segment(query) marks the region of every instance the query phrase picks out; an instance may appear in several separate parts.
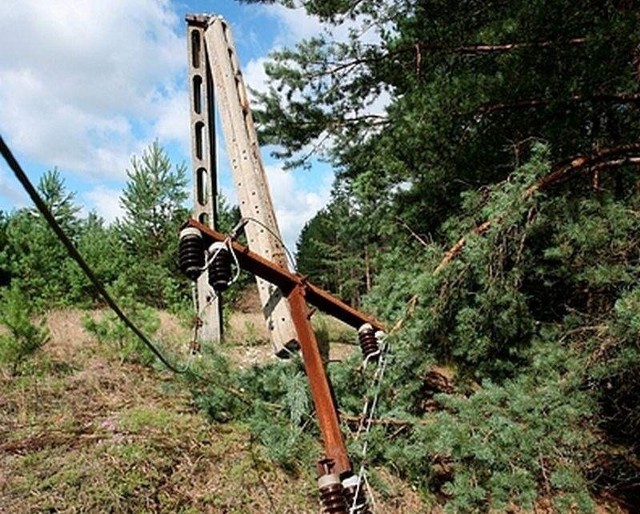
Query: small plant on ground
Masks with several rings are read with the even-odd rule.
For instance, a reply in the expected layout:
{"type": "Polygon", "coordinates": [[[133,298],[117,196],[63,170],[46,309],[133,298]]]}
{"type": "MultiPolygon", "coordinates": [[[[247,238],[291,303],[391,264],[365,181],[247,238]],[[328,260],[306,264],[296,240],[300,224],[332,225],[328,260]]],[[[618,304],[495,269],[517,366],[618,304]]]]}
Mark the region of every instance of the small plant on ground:
{"type": "Polygon", "coordinates": [[[0,333],[0,367],[8,369],[11,374],[17,373],[20,367],[28,357],[38,350],[48,340],[48,332],[42,323],[34,323],[32,319],[33,315],[32,304],[26,296],[16,287],[0,290],[0,324],[6,327],[8,333],[0,333]]]}
{"type": "MultiPolygon", "coordinates": [[[[150,365],[154,362],[155,357],[142,341],[123,323],[113,311],[108,311],[96,317],[89,315],[85,316],[83,323],[85,328],[96,336],[99,341],[108,344],[115,344],[114,351],[121,362],[139,363],[145,365],[150,365]]],[[[148,337],[152,337],[160,327],[160,320],[153,308],[141,304],[129,298],[125,297],[119,302],[121,307],[127,314],[136,326],[148,337]]]]}

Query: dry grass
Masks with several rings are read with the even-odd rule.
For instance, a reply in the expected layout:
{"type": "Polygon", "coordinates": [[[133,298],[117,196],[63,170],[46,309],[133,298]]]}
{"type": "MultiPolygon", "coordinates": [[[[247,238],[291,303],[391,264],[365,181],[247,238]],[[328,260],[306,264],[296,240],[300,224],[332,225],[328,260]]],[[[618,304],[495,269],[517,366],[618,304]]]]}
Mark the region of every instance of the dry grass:
{"type": "MultiPolygon", "coordinates": [[[[172,375],[135,364],[122,362],[111,349],[100,344],[82,329],[81,313],[73,311],[51,312],[48,318],[51,340],[33,357],[28,372],[16,377],[0,376],[0,513],[44,512],[103,512],[318,513],[319,509],[312,463],[296,477],[277,468],[265,457],[263,449],[242,426],[235,424],[211,424],[198,412],[186,387],[172,375]]],[[[231,320],[235,340],[224,345],[242,366],[257,364],[273,358],[268,343],[249,341],[255,316],[246,313],[231,320]],[[258,357],[246,352],[261,349],[258,357]]],[[[418,495],[400,481],[388,475],[382,475],[386,486],[385,500],[380,503],[378,512],[424,512],[418,495]]],[[[161,314],[161,335],[176,348],[186,346],[190,332],[169,315],[161,314]]]]}

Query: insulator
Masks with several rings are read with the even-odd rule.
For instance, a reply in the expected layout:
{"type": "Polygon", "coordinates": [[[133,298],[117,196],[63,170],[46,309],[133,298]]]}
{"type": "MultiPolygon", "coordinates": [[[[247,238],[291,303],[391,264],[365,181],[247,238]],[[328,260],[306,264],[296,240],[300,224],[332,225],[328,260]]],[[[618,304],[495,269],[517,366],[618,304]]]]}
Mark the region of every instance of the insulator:
{"type": "Polygon", "coordinates": [[[366,323],[359,328],[358,333],[359,342],[365,359],[370,360],[374,360],[380,355],[380,351],[377,338],[376,338],[374,330],[371,324],[366,323]]]}
{"type": "Polygon", "coordinates": [[[320,492],[320,496],[324,514],[348,514],[348,507],[347,507],[342,484],[338,475],[329,473],[323,475],[318,478],[318,485],[320,492]]]}
{"type": "Polygon", "coordinates": [[[204,244],[202,235],[198,229],[191,227],[181,230],[179,238],[179,265],[181,270],[186,276],[192,280],[196,280],[201,273],[204,266],[204,244]]]}
{"type": "Polygon", "coordinates": [[[359,479],[356,475],[352,475],[342,481],[345,500],[347,504],[349,514],[372,514],[367,503],[362,484],[358,488],[359,479]],[[357,501],[354,501],[356,496],[357,493],[357,501]]]}
{"type": "Polygon", "coordinates": [[[209,252],[213,259],[208,268],[209,283],[216,292],[221,292],[227,289],[231,280],[232,274],[231,263],[232,265],[232,257],[229,251],[223,243],[215,243],[210,247],[209,252]]]}

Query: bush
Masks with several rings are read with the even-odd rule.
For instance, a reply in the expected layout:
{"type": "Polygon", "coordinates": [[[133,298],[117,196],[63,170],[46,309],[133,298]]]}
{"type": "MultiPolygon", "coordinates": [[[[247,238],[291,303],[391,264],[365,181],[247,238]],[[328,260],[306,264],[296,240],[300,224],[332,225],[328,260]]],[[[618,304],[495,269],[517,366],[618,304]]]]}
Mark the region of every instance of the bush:
{"type": "MultiPolygon", "coordinates": [[[[96,336],[99,341],[108,344],[115,344],[115,352],[118,358],[123,362],[137,363],[145,365],[150,365],[155,361],[156,357],[149,349],[119,318],[113,311],[110,310],[99,315],[98,319],[90,315],[86,315],[83,321],[84,327],[96,336]]],[[[152,337],[160,327],[160,320],[154,309],[143,305],[128,297],[123,297],[118,301],[119,305],[135,325],[148,337],[152,337]]]]}
{"type": "Polygon", "coordinates": [[[8,331],[7,335],[0,333],[0,366],[7,368],[13,375],[17,372],[20,366],[28,357],[39,349],[49,338],[48,332],[43,323],[36,323],[32,321],[33,314],[30,300],[16,287],[0,289],[0,322],[8,331]]]}

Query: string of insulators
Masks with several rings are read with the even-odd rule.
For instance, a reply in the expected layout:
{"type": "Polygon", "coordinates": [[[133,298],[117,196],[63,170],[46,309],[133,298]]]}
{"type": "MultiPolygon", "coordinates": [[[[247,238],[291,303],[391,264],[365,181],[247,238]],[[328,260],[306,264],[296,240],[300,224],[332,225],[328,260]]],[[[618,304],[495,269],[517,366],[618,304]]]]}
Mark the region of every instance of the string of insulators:
{"type": "Polygon", "coordinates": [[[362,484],[359,485],[360,480],[358,476],[352,475],[342,481],[345,500],[349,510],[349,514],[372,514],[367,503],[362,484]]]}
{"type": "Polygon", "coordinates": [[[225,291],[229,286],[232,276],[232,258],[231,254],[224,243],[216,242],[209,249],[209,253],[212,257],[212,261],[208,265],[208,281],[212,288],[217,292],[225,291]]]}
{"type": "Polygon", "coordinates": [[[179,241],[179,265],[182,272],[190,279],[195,281],[202,272],[204,265],[205,252],[204,251],[204,243],[201,232],[197,229],[192,227],[187,227],[180,232],[179,241]]]}
{"type": "Polygon", "coordinates": [[[374,360],[378,358],[380,354],[380,350],[376,334],[372,325],[368,323],[364,323],[358,330],[358,338],[361,349],[366,360],[374,360]]]}
{"type": "Polygon", "coordinates": [[[320,497],[323,509],[322,512],[325,514],[348,514],[348,508],[344,492],[343,486],[338,475],[336,474],[328,473],[318,477],[318,485],[320,493],[320,497]]]}

